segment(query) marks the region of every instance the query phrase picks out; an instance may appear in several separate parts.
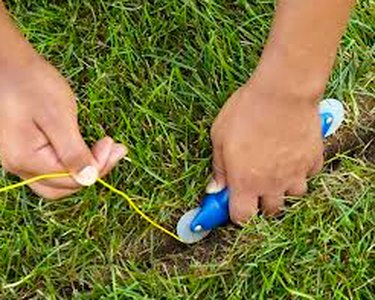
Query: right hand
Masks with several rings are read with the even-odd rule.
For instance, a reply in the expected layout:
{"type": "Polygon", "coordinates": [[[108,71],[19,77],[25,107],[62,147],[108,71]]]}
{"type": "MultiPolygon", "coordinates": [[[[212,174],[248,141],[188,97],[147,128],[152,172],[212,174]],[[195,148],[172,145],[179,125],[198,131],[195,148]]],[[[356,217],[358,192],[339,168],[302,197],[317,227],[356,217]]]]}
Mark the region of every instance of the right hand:
{"type": "Polygon", "coordinates": [[[29,185],[36,193],[45,198],[55,199],[67,196],[79,190],[85,179],[81,176],[95,178],[106,175],[127,152],[126,147],[120,144],[114,143],[111,138],[106,137],[98,141],[91,150],[86,145],[80,133],[77,118],[77,111],[76,98],[68,84],[58,71],[38,55],[33,54],[28,64],[21,67],[16,63],[8,62],[6,67],[0,69],[0,155],[2,163],[4,169],[24,179],[48,173],[65,172],[71,173],[73,177],[68,177],[45,180],[29,185]],[[84,174],[80,173],[85,169],[84,174]]]}
{"type": "MultiPolygon", "coordinates": [[[[307,192],[307,178],[317,173],[323,165],[323,146],[317,105],[316,104],[317,94],[289,88],[285,82],[293,82],[293,80],[280,82],[255,73],[253,77],[230,97],[213,124],[211,135],[213,143],[213,161],[214,179],[208,187],[207,192],[216,192],[227,186],[230,190],[229,210],[231,219],[234,223],[241,224],[245,223],[252,217],[257,214],[259,209],[266,215],[278,215],[283,209],[286,195],[291,196],[301,196],[307,192]]],[[[277,74],[277,68],[273,72],[277,74]]]]}

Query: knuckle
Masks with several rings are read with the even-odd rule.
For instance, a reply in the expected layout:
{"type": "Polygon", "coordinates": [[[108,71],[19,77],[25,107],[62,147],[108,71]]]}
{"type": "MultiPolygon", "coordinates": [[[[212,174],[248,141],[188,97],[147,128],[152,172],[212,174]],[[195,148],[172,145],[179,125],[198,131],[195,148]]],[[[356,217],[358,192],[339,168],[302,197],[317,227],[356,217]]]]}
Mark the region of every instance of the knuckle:
{"type": "Polygon", "coordinates": [[[284,204],[270,204],[266,206],[265,206],[263,210],[263,213],[267,216],[276,216],[280,214],[283,210],[284,208],[284,204]]]}
{"type": "Polygon", "coordinates": [[[304,188],[298,188],[300,189],[293,190],[291,194],[289,195],[296,196],[302,196],[306,194],[307,190],[304,188]]]}
{"type": "Polygon", "coordinates": [[[75,169],[77,172],[80,167],[80,166],[85,163],[84,159],[85,157],[81,150],[73,147],[69,149],[66,149],[61,155],[60,159],[68,168],[75,169]]]}
{"type": "Polygon", "coordinates": [[[226,173],[225,167],[221,165],[216,161],[215,160],[212,162],[212,166],[213,172],[215,177],[220,176],[225,176],[227,172],[226,173]]]}
{"type": "Polygon", "coordinates": [[[11,163],[7,160],[5,160],[3,159],[1,163],[2,164],[2,168],[6,171],[8,172],[15,173],[14,170],[14,169],[11,163]]]}
{"type": "Polygon", "coordinates": [[[231,217],[231,221],[235,224],[240,226],[247,222],[248,220],[249,219],[242,214],[237,212],[231,212],[230,217],[231,217]]]}
{"type": "Polygon", "coordinates": [[[257,203],[253,203],[253,199],[249,198],[249,199],[242,197],[241,199],[237,198],[232,199],[231,203],[230,204],[230,217],[233,223],[237,224],[238,225],[242,225],[248,222],[250,218],[257,214],[258,210],[257,207],[257,203]]]}
{"type": "Polygon", "coordinates": [[[312,166],[308,175],[311,176],[317,175],[321,170],[323,168],[324,160],[322,159],[318,160],[320,161],[314,162],[316,163],[312,166]]]}
{"type": "Polygon", "coordinates": [[[2,165],[5,170],[11,173],[18,174],[22,169],[22,159],[16,155],[13,155],[8,157],[2,161],[2,165]]]}
{"type": "Polygon", "coordinates": [[[276,194],[267,194],[262,197],[261,200],[262,213],[267,216],[275,216],[279,214],[283,211],[285,202],[284,193],[278,193],[276,194]]]}
{"type": "Polygon", "coordinates": [[[305,195],[308,189],[306,183],[301,183],[291,187],[288,192],[288,195],[293,196],[301,196],[305,195]]]}
{"type": "MultiPolygon", "coordinates": [[[[63,116],[65,118],[74,124],[78,122],[77,117],[77,112],[76,105],[75,101],[71,101],[70,105],[63,107],[62,108],[58,101],[56,101],[55,105],[48,105],[42,110],[38,116],[38,120],[40,120],[43,124],[43,126],[47,126],[51,127],[55,126],[57,121],[62,119],[63,116]]],[[[67,97],[65,98],[69,98],[71,97],[67,97]]],[[[65,100],[64,103],[66,102],[65,100]]]]}
{"type": "Polygon", "coordinates": [[[47,105],[41,112],[39,119],[40,120],[45,124],[43,125],[51,125],[61,118],[61,111],[57,105],[47,105]]]}

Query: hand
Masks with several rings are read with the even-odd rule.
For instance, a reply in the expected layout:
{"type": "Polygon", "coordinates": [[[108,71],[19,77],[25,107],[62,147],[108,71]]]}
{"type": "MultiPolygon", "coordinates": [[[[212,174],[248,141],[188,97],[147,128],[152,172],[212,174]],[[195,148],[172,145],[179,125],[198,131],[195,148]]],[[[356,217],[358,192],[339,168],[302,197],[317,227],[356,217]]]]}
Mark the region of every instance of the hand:
{"type": "Polygon", "coordinates": [[[214,159],[213,163],[214,179],[207,188],[208,192],[216,191],[227,185],[230,190],[230,215],[233,222],[240,223],[248,221],[249,217],[256,215],[259,208],[267,215],[273,215],[279,213],[283,208],[285,195],[302,196],[307,190],[306,178],[320,171],[323,161],[323,149],[316,97],[302,93],[293,93],[289,91],[283,91],[282,88],[274,89],[272,85],[263,82],[259,84],[256,80],[252,80],[232,95],[214,122],[211,133],[214,159]]]}
{"type": "Polygon", "coordinates": [[[75,179],[69,177],[43,181],[31,184],[31,188],[38,194],[46,198],[54,199],[64,197],[75,192],[88,180],[89,184],[94,182],[98,176],[105,176],[126,153],[126,148],[120,144],[115,144],[111,138],[107,137],[97,142],[90,151],[81,136],[77,120],[77,114],[76,99],[66,80],[49,64],[36,54],[32,54],[27,64],[23,64],[22,68],[16,63],[12,64],[12,57],[7,62],[6,69],[0,69],[0,154],[3,167],[8,171],[17,175],[24,179],[47,173],[64,172],[70,172],[75,179]]]}
{"type": "Polygon", "coordinates": [[[234,93],[216,119],[212,129],[212,139],[214,151],[214,180],[208,187],[208,192],[217,191],[227,184],[230,190],[230,214],[233,221],[237,223],[246,222],[250,216],[255,215],[259,208],[267,215],[277,214],[283,207],[285,195],[302,195],[307,191],[306,178],[320,171],[323,161],[322,154],[323,150],[320,123],[316,101],[323,92],[334,62],[336,50],[355,1],[336,1],[312,0],[310,1],[277,1],[276,12],[270,33],[255,71],[250,81],[243,87],[234,93]]]}

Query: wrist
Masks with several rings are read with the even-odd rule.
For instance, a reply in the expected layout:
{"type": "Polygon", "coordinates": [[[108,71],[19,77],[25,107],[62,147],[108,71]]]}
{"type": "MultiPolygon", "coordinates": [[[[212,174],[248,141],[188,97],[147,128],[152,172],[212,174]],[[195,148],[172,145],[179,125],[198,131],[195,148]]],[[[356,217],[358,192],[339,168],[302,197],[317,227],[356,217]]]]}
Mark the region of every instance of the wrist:
{"type": "Polygon", "coordinates": [[[252,76],[247,84],[257,88],[258,90],[263,91],[270,96],[280,99],[290,99],[290,101],[308,102],[312,104],[316,103],[324,92],[327,79],[325,76],[305,76],[283,68],[284,67],[279,67],[274,64],[270,66],[258,68],[252,76]]]}
{"type": "Polygon", "coordinates": [[[26,40],[22,34],[16,27],[13,23],[11,19],[5,9],[4,6],[0,6],[0,68],[1,72],[12,72],[13,68],[23,67],[28,65],[34,61],[38,56],[38,55],[30,43],[26,40]]]}
{"type": "Polygon", "coordinates": [[[259,97],[263,101],[267,100],[271,105],[275,104],[279,105],[280,104],[287,107],[310,107],[318,102],[324,91],[327,79],[328,78],[320,74],[308,76],[304,76],[283,66],[277,66],[277,64],[269,63],[267,61],[267,64],[263,63],[257,68],[245,86],[255,92],[259,97]]]}
{"type": "Polygon", "coordinates": [[[297,50],[293,49],[282,49],[283,47],[267,47],[263,53],[260,61],[250,81],[254,82],[259,86],[263,86],[268,89],[272,89],[276,92],[282,94],[288,94],[296,96],[296,98],[309,99],[315,103],[323,93],[330,74],[331,65],[328,60],[320,61],[315,58],[310,60],[297,50]]]}

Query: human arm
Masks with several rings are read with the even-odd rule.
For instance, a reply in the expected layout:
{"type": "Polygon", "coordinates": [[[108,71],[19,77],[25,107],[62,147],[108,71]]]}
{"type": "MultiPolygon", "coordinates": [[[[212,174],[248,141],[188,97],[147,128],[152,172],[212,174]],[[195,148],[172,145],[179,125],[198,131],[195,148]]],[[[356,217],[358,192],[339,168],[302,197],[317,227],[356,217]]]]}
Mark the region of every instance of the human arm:
{"type": "Polygon", "coordinates": [[[269,37],[258,66],[248,82],[234,93],[229,99],[214,122],[211,132],[213,147],[213,165],[214,179],[207,188],[208,192],[216,191],[227,185],[231,191],[230,208],[231,219],[237,223],[245,222],[260,209],[266,214],[277,214],[283,208],[285,195],[300,196],[307,191],[306,179],[320,170],[323,162],[323,148],[317,106],[317,102],[324,91],[335,58],[338,45],[345,28],[354,0],[278,0],[276,13],[269,37]]]}

